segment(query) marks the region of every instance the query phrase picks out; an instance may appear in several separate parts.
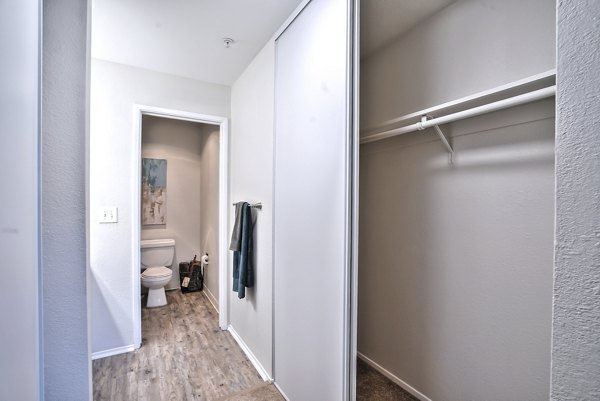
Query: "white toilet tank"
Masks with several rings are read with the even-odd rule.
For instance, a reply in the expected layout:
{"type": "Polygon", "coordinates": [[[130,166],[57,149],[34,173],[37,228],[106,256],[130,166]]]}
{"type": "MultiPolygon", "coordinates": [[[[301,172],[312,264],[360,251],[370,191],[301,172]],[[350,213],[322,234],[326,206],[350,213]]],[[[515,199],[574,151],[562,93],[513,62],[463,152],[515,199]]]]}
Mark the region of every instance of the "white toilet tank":
{"type": "Polygon", "coordinates": [[[175,247],[175,239],[151,239],[149,240],[140,240],[141,256],[141,260],[142,268],[156,267],[161,266],[171,266],[173,262],[175,247]]]}

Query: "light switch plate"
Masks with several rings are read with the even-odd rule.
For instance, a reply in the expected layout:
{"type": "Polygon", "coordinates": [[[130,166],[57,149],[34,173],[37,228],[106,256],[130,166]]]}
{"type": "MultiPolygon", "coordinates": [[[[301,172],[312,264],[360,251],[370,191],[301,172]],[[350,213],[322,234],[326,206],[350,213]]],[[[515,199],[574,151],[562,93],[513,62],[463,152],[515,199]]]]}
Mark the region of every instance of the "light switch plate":
{"type": "Polygon", "coordinates": [[[118,208],[116,207],[104,207],[100,209],[99,219],[99,223],[117,223],[118,221],[118,208]]]}

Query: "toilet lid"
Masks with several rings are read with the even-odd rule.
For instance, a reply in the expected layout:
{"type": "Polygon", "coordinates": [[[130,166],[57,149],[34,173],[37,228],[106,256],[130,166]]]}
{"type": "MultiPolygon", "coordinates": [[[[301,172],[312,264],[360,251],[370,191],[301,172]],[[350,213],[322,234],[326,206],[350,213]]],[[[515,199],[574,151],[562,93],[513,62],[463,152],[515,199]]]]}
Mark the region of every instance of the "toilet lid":
{"type": "Polygon", "coordinates": [[[162,266],[158,266],[160,267],[150,267],[145,270],[142,274],[142,277],[153,277],[155,278],[164,277],[168,276],[172,274],[172,272],[169,268],[162,266]]]}

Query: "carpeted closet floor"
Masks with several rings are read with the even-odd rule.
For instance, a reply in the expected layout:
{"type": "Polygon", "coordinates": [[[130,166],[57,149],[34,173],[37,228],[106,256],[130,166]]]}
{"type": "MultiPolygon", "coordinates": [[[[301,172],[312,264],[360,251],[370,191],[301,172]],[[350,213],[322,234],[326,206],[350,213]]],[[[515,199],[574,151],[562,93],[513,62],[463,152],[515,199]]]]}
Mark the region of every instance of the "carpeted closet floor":
{"type": "Polygon", "coordinates": [[[419,400],[407,392],[360,359],[357,359],[357,401],[417,401],[419,400]]]}
{"type": "Polygon", "coordinates": [[[165,401],[170,400],[187,401],[284,401],[282,397],[274,386],[263,381],[237,344],[229,332],[220,330],[218,326],[218,315],[212,306],[201,292],[184,294],[178,291],[168,291],[167,296],[169,305],[152,309],[142,308],[142,347],[136,351],[93,361],[93,400],[128,401],[165,401]]]}

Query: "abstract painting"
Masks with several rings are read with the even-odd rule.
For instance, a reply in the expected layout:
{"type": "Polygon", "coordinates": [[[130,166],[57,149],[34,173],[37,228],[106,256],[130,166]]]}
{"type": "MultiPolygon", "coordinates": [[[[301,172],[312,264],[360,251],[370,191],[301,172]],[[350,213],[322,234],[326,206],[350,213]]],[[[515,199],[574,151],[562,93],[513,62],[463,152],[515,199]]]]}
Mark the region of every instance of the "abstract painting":
{"type": "Polygon", "coordinates": [[[167,199],[166,177],[167,171],[167,160],[162,159],[142,158],[142,177],[141,200],[141,221],[142,225],[166,225],[167,199]]]}

